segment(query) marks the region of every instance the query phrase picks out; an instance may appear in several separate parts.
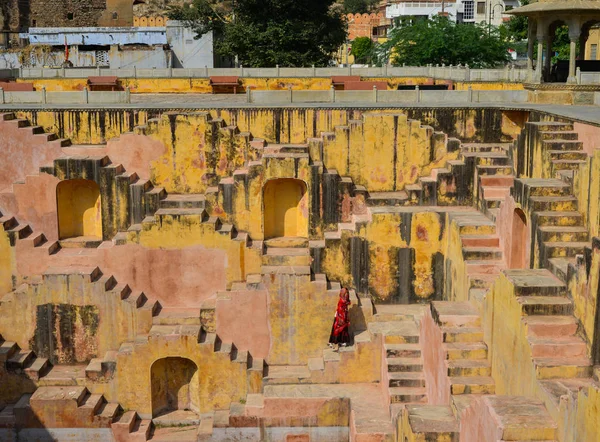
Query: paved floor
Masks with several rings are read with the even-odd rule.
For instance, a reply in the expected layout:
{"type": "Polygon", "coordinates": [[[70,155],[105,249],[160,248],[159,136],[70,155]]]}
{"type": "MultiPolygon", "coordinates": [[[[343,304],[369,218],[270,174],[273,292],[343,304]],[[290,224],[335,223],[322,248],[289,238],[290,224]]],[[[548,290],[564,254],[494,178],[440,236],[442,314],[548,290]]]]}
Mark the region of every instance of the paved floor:
{"type": "Polygon", "coordinates": [[[522,103],[455,103],[451,102],[427,103],[380,103],[364,102],[342,103],[309,103],[275,104],[271,105],[247,103],[246,94],[230,95],[190,94],[132,94],[130,104],[85,104],[53,105],[27,104],[14,105],[8,104],[0,105],[0,111],[51,109],[55,110],[90,109],[146,109],[150,108],[157,109],[189,110],[196,109],[239,108],[342,108],[348,107],[368,109],[395,108],[399,109],[414,108],[454,108],[458,109],[473,108],[490,108],[532,111],[540,111],[559,117],[564,117],[581,122],[600,125],[600,106],[545,105],[522,103]]]}

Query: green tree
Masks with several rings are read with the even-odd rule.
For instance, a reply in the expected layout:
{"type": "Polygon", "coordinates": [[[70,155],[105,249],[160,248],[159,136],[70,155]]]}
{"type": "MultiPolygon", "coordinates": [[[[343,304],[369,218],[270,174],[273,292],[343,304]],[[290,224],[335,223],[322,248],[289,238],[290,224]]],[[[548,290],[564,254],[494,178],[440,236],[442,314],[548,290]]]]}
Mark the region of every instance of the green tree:
{"type": "Polygon", "coordinates": [[[351,53],[355,58],[355,63],[368,63],[371,61],[374,49],[374,44],[370,37],[358,37],[352,42],[351,53]]]}
{"type": "Polygon", "coordinates": [[[372,11],[379,2],[378,0],[343,0],[343,8],[345,13],[368,13],[372,11]]]}
{"type": "Polygon", "coordinates": [[[491,67],[508,62],[510,58],[506,41],[502,39],[497,28],[478,25],[464,24],[457,24],[442,16],[437,16],[430,19],[423,19],[405,18],[398,21],[390,33],[388,41],[382,44],[379,53],[379,63],[384,62],[389,59],[393,65],[405,65],[420,66],[431,64],[441,64],[450,65],[467,64],[472,67],[479,68],[491,67]]]}
{"type": "Polygon", "coordinates": [[[215,43],[216,52],[224,56],[237,56],[240,64],[249,67],[272,67],[276,65],[295,67],[328,65],[333,55],[346,39],[346,23],[341,11],[332,7],[334,0],[236,0],[229,14],[219,9],[223,2],[216,0],[194,0],[191,6],[173,9],[169,16],[175,19],[187,20],[197,33],[197,38],[212,30],[220,31],[215,43]]]}

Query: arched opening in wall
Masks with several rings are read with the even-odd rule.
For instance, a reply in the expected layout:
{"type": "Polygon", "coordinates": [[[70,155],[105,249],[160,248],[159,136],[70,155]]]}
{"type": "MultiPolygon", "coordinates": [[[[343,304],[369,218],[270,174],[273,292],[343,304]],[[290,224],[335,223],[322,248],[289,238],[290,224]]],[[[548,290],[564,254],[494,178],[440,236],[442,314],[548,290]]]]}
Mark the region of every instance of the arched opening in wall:
{"type": "Polygon", "coordinates": [[[199,413],[199,405],[197,402],[199,395],[199,388],[198,369],[195,363],[187,358],[175,357],[167,357],[154,362],[151,368],[151,385],[152,411],[153,417],[162,416],[176,411],[183,416],[182,412],[199,413]]]}
{"type": "Polygon", "coordinates": [[[525,213],[520,209],[518,208],[513,211],[513,220],[512,225],[513,225],[511,241],[510,259],[509,268],[512,269],[522,269],[529,268],[527,261],[527,221],[525,213]]]}
{"type": "Polygon", "coordinates": [[[267,182],[263,191],[264,229],[265,239],[281,237],[308,237],[308,198],[306,189],[306,185],[303,181],[295,179],[275,179],[267,182]]]}
{"type": "Polygon", "coordinates": [[[64,239],[82,237],[93,239],[102,239],[102,227],[101,204],[100,190],[98,185],[95,181],[80,179],[61,181],[57,187],[57,197],[59,238],[64,239]]]}

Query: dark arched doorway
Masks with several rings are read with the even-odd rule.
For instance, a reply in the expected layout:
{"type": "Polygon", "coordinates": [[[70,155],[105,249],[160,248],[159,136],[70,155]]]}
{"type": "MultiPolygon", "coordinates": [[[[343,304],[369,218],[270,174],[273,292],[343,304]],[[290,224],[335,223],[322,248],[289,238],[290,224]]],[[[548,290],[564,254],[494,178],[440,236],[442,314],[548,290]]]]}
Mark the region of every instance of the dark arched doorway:
{"type": "Polygon", "coordinates": [[[199,409],[197,401],[199,388],[198,369],[195,363],[188,359],[177,357],[167,357],[154,362],[151,368],[151,381],[153,417],[178,410],[182,410],[198,412],[199,409]]]}
{"type": "Polygon", "coordinates": [[[511,243],[509,269],[524,269],[529,267],[527,263],[527,219],[525,214],[521,209],[517,208],[513,212],[511,243]]]}

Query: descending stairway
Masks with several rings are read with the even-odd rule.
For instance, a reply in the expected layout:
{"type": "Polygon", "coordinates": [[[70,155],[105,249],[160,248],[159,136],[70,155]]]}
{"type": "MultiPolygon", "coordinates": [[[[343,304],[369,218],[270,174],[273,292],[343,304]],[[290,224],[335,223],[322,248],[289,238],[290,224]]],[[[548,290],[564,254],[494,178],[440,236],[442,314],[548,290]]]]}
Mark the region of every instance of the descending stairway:
{"type": "Polygon", "coordinates": [[[564,281],[566,280],[568,265],[575,262],[575,257],[584,253],[585,248],[591,246],[588,230],[583,216],[578,210],[578,200],[572,193],[571,186],[560,179],[545,179],[525,178],[516,180],[515,185],[515,199],[520,203],[530,212],[535,235],[532,235],[533,251],[539,246],[539,254],[532,257],[534,268],[549,268],[564,281]]]}
{"type": "Polygon", "coordinates": [[[495,390],[494,380],[491,376],[491,365],[488,359],[488,348],[484,341],[480,315],[477,309],[468,302],[455,302],[433,301],[431,305],[432,316],[441,329],[443,341],[443,347],[446,353],[446,359],[447,373],[450,379],[450,390],[451,395],[470,394],[494,394],[495,390]]]}

